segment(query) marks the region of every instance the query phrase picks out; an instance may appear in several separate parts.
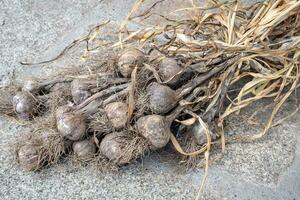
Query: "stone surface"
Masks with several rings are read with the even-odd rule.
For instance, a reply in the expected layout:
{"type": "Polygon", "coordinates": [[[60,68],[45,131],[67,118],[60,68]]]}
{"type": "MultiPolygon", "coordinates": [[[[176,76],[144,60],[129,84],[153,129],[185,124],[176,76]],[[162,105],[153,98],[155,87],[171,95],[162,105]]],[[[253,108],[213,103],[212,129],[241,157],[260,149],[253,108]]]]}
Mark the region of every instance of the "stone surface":
{"type": "MultiPolygon", "coordinates": [[[[17,199],[147,199],[193,199],[203,176],[202,170],[183,173],[179,173],[172,155],[162,156],[154,152],[141,163],[137,163],[124,167],[119,173],[103,175],[91,167],[85,168],[73,166],[70,162],[65,160],[38,173],[29,173],[20,170],[13,159],[13,152],[10,145],[18,135],[24,134],[24,129],[6,118],[0,118],[0,199],[8,200],[17,199]]],[[[78,58],[74,57],[74,51],[70,51],[65,57],[49,65],[35,66],[20,66],[19,61],[39,61],[51,58],[56,55],[66,46],[86,33],[93,26],[108,19],[119,21],[125,17],[134,0],[119,1],[113,0],[63,1],[59,0],[51,1],[42,0],[38,1],[0,0],[0,82],[5,85],[14,74],[21,82],[23,77],[34,74],[41,75],[43,70],[50,68],[55,70],[66,64],[77,62],[78,58]]],[[[205,189],[204,199],[300,199],[300,151],[299,146],[300,114],[296,114],[281,125],[274,128],[263,138],[251,143],[228,143],[223,157],[210,166],[208,180],[205,189]]],[[[259,131],[259,126],[246,124],[252,110],[251,108],[242,113],[244,117],[231,117],[227,132],[228,137],[239,134],[253,134],[259,131]]],[[[160,10],[171,10],[173,6],[178,6],[181,1],[174,3],[167,1],[162,4],[160,10]]],[[[285,115],[294,109],[294,102],[290,101],[280,114],[279,118],[285,115]]],[[[262,122],[266,121],[266,114],[271,112],[267,109],[266,111],[257,115],[257,119],[262,122]]],[[[255,105],[262,107],[264,103],[255,105]]]]}

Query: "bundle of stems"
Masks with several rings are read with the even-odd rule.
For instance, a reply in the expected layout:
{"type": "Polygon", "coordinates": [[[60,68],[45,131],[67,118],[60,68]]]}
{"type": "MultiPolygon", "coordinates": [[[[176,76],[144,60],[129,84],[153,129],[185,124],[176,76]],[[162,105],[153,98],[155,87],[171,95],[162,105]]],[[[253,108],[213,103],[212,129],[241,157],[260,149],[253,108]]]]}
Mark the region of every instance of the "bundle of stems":
{"type": "MultiPolygon", "coordinates": [[[[100,166],[121,166],[143,156],[146,152],[164,148],[170,141],[181,156],[181,162],[187,166],[198,166],[199,159],[205,159],[205,181],[207,174],[209,154],[216,144],[221,144],[224,151],[225,145],[224,121],[230,114],[238,114],[240,110],[264,98],[273,98],[275,105],[263,131],[247,138],[253,140],[262,137],[271,127],[277,112],[299,85],[300,37],[300,2],[295,0],[272,0],[246,5],[238,1],[222,3],[210,0],[198,2],[192,1],[191,6],[177,9],[166,15],[155,13],[155,7],[163,1],[156,2],[148,8],[142,0],[138,0],[121,25],[118,33],[118,42],[106,44],[107,51],[118,52],[118,56],[103,56],[101,64],[91,73],[83,73],[77,76],[71,71],[66,73],[65,79],[43,81],[44,84],[26,84],[22,91],[29,95],[28,99],[40,100],[41,93],[56,84],[64,82],[71,83],[71,87],[65,88],[68,97],[61,96],[69,102],[55,104],[50,110],[52,123],[51,127],[73,146],[68,154],[73,154],[85,162],[96,163],[100,166]],[[144,20],[152,17],[161,17],[160,22],[155,25],[145,24],[144,20]],[[235,95],[228,93],[235,84],[239,85],[235,95]],[[185,13],[187,17],[174,18],[174,13],[185,13]],[[139,26],[128,26],[136,23],[139,26]],[[127,27],[139,27],[134,29],[127,27]]],[[[5,90],[9,98],[0,98],[0,112],[10,115],[18,108],[25,110],[27,115],[37,115],[33,110],[36,102],[32,107],[16,107],[12,92],[5,90]]],[[[88,43],[84,57],[88,59],[88,55],[97,53],[98,46],[93,44],[93,50],[87,48],[92,43],[104,45],[97,38],[106,22],[92,30],[83,40],[88,43]]],[[[19,97],[17,103],[22,102],[19,97]]]]}

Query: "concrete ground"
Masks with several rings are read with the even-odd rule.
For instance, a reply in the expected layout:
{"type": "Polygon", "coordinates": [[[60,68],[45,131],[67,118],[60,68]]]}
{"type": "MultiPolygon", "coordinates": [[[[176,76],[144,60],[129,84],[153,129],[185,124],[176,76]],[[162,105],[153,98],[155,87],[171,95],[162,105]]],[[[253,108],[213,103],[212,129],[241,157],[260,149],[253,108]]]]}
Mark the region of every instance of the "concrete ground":
{"type": "MultiPolygon", "coordinates": [[[[13,155],[9,146],[14,140],[14,138],[22,133],[23,128],[4,118],[0,118],[0,199],[6,200],[25,199],[147,199],[193,199],[203,176],[203,170],[181,173],[180,174],[171,156],[161,156],[157,153],[152,154],[144,160],[143,164],[134,164],[124,167],[119,173],[111,174],[101,174],[93,168],[76,167],[65,161],[37,173],[30,173],[20,170],[13,159],[13,155]]],[[[31,74],[41,75],[43,70],[56,69],[67,63],[74,62],[72,53],[50,65],[29,67],[19,65],[19,61],[36,61],[48,59],[60,52],[67,45],[84,34],[94,25],[107,19],[118,21],[123,19],[135,0],[120,1],[116,0],[87,0],[68,1],[56,0],[51,1],[41,0],[0,0],[0,83],[5,85],[14,74],[20,82],[24,76],[31,74]]],[[[300,150],[299,146],[300,114],[297,114],[283,124],[272,129],[264,138],[251,143],[232,143],[227,145],[226,151],[221,158],[210,166],[208,180],[205,189],[204,199],[280,199],[287,200],[300,199],[300,150]]],[[[258,127],[246,124],[244,119],[250,115],[251,108],[242,113],[245,117],[232,116],[227,131],[228,135],[253,133],[259,131],[258,127]]],[[[283,116],[294,109],[295,101],[291,100],[278,116],[283,116]]],[[[258,119],[263,121],[268,111],[258,114],[258,119]]],[[[269,100],[256,104],[256,106],[261,106],[269,100]]],[[[170,3],[163,6],[169,8],[170,3]]],[[[220,155],[216,151],[213,155],[220,155]]]]}

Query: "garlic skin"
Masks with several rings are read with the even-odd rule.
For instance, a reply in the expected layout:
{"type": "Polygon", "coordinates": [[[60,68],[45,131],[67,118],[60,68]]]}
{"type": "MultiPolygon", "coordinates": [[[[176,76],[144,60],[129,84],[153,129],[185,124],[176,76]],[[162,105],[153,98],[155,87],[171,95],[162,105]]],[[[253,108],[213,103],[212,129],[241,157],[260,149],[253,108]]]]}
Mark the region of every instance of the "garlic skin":
{"type": "Polygon", "coordinates": [[[107,105],[106,105],[104,109],[108,118],[112,125],[115,129],[120,129],[125,127],[128,119],[128,114],[127,110],[128,110],[127,104],[126,104],[122,102],[114,102],[107,105]]]}
{"type": "Polygon", "coordinates": [[[80,82],[83,80],[78,79],[74,79],[71,84],[71,93],[73,100],[75,104],[79,104],[83,102],[85,100],[92,95],[88,88],[88,84],[80,82]]]}
{"type": "Polygon", "coordinates": [[[36,110],[37,105],[36,105],[37,103],[33,96],[29,93],[24,91],[19,91],[21,92],[17,92],[17,93],[13,98],[13,106],[15,111],[20,118],[25,120],[29,120],[34,114],[36,110]]]}
{"type": "Polygon", "coordinates": [[[29,145],[24,145],[22,146],[21,146],[17,153],[17,158],[20,165],[24,170],[29,171],[33,171],[38,169],[39,167],[39,158],[37,148],[36,150],[35,146],[29,145]]]}
{"type": "Polygon", "coordinates": [[[78,113],[67,111],[71,108],[67,106],[63,106],[58,109],[56,113],[56,121],[57,129],[61,134],[61,135],[70,140],[75,141],[82,139],[85,135],[87,127],[86,121],[84,116],[78,113]]]}
{"type": "Polygon", "coordinates": [[[176,92],[167,86],[159,84],[159,83],[154,82],[147,88],[147,92],[149,96],[149,106],[152,112],[156,114],[165,114],[169,112],[177,103],[177,97],[176,92]]]}
{"type": "Polygon", "coordinates": [[[147,140],[151,146],[151,149],[154,150],[162,148],[166,146],[170,139],[170,131],[167,123],[166,122],[164,117],[159,115],[147,115],[138,119],[137,124],[137,129],[140,135],[147,139],[147,140]]]}
{"type": "Polygon", "coordinates": [[[88,140],[77,141],[73,143],[72,148],[74,153],[78,158],[83,159],[89,159],[93,157],[95,155],[96,151],[96,147],[95,143],[88,139],[88,140]]]}
{"type": "Polygon", "coordinates": [[[130,77],[132,72],[136,65],[137,67],[141,66],[145,60],[145,57],[143,52],[135,48],[129,48],[131,49],[126,49],[121,55],[119,58],[118,63],[118,68],[123,77],[130,77]]]}
{"type": "Polygon", "coordinates": [[[183,70],[182,69],[179,65],[178,65],[176,60],[172,58],[164,58],[161,62],[159,66],[158,73],[163,82],[167,81],[168,81],[167,83],[166,84],[170,86],[174,86],[180,82],[181,75],[175,75],[183,70]],[[173,78],[169,81],[168,80],[171,78],[173,78]]]}
{"type": "Polygon", "coordinates": [[[125,159],[121,156],[123,156],[123,151],[124,145],[125,147],[124,141],[118,139],[125,136],[125,133],[121,132],[115,132],[109,134],[104,137],[100,144],[100,152],[107,158],[112,162],[116,163],[116,164],[120,165],[124,164],[129,163],[130,160],[125,159]]]}

